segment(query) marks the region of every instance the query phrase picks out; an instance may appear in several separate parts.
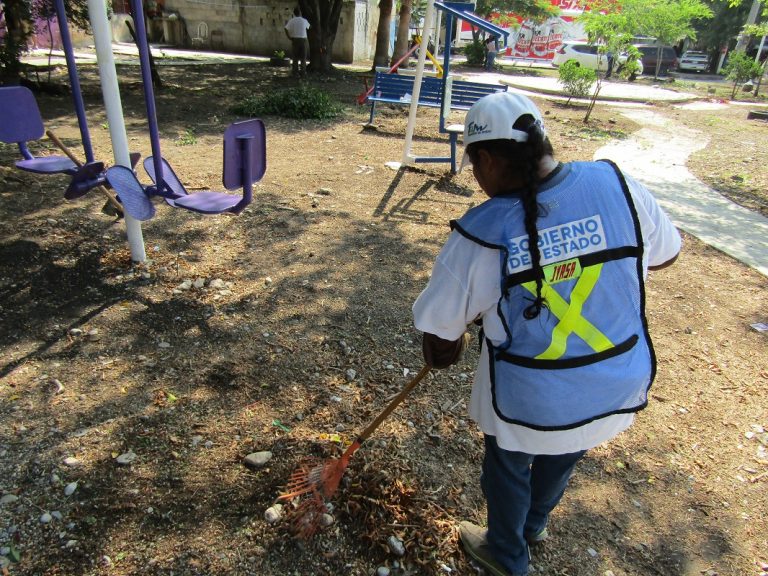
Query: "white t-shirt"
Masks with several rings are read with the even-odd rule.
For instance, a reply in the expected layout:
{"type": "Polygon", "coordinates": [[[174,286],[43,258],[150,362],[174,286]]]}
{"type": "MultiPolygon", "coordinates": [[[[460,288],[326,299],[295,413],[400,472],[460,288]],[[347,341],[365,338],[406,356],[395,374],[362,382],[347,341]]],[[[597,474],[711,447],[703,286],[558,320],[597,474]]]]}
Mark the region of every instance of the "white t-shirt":
{"type": "Polygon", "coordinates": [[[295,16],[286,23],[285,28],[292,39],[307,38],[307,31],[310,27],[310,23],[304,18],[300,16],[295,16]]]}
{"type": "MultiPolygon", "coordinates": [[[[482,317],[485,334],[496,346],[507,338],[496,308],[501,295],[499,285],[499,254],[497,250],[484,247],[453,231],[435,261],[429,283],[413,305],[414,325],[420,331],[434,334],[446,340],[457,340],[475,318],[482,317]]],[[[495,437],[500,448],[532,454],[564,454],[592,448],[612,438],[629,427],[633,422],[634,414],[618,414],[599,419],[574,429],[559,431],[540,431],[506,422],[500,419],[494,410],[492,403],[488,352],[484,343],[475,375],[469,409],[470,415],[484,433],[495,437]]],[[[638,182],[624,174],[639,218],[644,245],[643,268],[646,277],[648,267],[663,264],[679,253],[681,245],[680,235],[648,190],[638,182]]]]}

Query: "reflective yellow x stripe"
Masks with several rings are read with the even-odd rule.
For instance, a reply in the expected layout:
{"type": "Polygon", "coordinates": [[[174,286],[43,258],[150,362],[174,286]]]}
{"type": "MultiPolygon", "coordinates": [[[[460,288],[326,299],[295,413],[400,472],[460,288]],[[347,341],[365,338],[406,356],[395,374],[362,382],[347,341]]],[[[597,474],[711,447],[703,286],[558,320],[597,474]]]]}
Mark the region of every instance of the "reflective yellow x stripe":
{"type": "MultiPolygon", "coordinates": [[[[552,333],[552,340],[548,348],[535,358],[539,359],[558,359],[566,352],[567,339],[570,334],[574,333],[581,338],[597,353],[613,347],[613,343],[592,324],[581,315],[582,307],[598,280],[602,269],[601,263],[583,269],[577,282],[572,291],[570,302],[566,302],[552,286],[546,283],[542,286],[542,296],[546,300],[548,308],[559,320],[552,333]]],[[[532,281],[521,285],[535,296],[536,292],[536,284],[532,281]]]]}

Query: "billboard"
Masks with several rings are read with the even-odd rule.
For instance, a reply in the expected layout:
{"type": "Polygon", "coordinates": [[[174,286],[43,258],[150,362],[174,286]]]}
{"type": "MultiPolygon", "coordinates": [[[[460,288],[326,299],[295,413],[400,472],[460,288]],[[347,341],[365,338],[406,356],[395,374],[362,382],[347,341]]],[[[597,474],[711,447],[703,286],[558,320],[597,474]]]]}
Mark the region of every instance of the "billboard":
{"type": "MultiPolygon", "coordinates": [[[[579,40],[586,37],[583,28],[575,19],[584,11],[579,6],[579,0],[550,0],[552,4],[560,9],[560,14],[543,22],[536,23],[513,14],[508,14],[509,18],[517,21],[519,25],[516,30],[510,30],[507,46],[501,49],[501,54],[514,58],[540,60],[551,60],[563,41],[570,40],[579,40]]],[[[472,41],[472,25],[462,20],[459,37],[460,41],[472,41]]],[[[505,28],[512,28],[501,24],[505,28]]]]}

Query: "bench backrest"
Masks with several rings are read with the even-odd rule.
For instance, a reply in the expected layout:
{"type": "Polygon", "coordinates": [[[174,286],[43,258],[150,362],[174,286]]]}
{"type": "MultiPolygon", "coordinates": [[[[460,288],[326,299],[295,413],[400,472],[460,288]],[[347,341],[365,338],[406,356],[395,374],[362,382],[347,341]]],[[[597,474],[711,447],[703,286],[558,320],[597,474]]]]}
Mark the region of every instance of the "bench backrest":
{"type": "Polygon", "coordinates": [[[474,103],[481,98],[487,95],[499,92],[506,92],[509,87],[505,85],[487,84],[455,80],[449,77],[446,90],[445,108],[443,110],[444,116],[449,109],[469,110],[474,103]]]}
{"type": "MultiPolygon", "coordinates": [[[[395,100],[400,100],[407,94],[413,95],[413,90],[415,77],[404,74],[396,74],[376,72],[373,91],[372,90],[371,97],[395,100]]],[[[442,99],[442,80],[429,76],[424,76],[422,81],[419,98],[420,103],[426,103],[439,106],[442,99]]]]}

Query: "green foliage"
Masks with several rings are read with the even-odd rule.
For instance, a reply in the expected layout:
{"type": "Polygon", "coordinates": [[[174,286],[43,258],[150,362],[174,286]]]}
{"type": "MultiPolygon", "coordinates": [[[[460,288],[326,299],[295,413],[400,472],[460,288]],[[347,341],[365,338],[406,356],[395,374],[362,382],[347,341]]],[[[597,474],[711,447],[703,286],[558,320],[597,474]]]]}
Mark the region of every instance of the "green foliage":
{"type": "Polygon", "coordinates": [[[760,75],[762,71],[762,66],[756,62],[744,52],[733,52],[728,56],[728,61],[723,70],[727,78],[733,81],[733,88],[731,98],[735,98],[737,86],[760,75]]]}
{"type": "Polygon", "coordinates": [[[272,92],[258,96],[253,95],[247,97],[240,103],[234,106],[231,110],[236,114],[249,117],[276,116],[298,119],[326,119],[340,116],[343,107],[338,103],[327,93],[307,85],[302,85],[298,87],[280,91],[272,92]]]}
{"type": "Polygon", "coordinates": [[[279,59],[283,59],[287,56],[286,55],[285,51],[281,50],[277,50],[273,52],[273,57],[279,59]]]}
{"type": "Polygon", "coordinates": [[[482,42],[478,39],[473,39],[472,42],[465,46],[464,51],[467,60],[466,62],[468,66],[483,66],[485,59],[485,48],[482,42]]]}
{"type": "Polygon", "coordinates": [[[188,128],[185,132],[178,137],[176,143],[179,146],[186,146],[193,145],[197,143],[197,139],[194,128],[188,128]]]}
{"type": "Polygon", "coordinates": [[[493,14],[499,14],[514,13],[526,19],[530,19],[538,22],[543,21],[550,17],[559,15],[560,11],[556,6],[553,6],[549,0],[477,0],[473,13],[487,19],[493,14]]]}
{"type": "Polygon", "coordinates": [[[707,20],[713,17],[713,11],[699,0],[655,0],[651,2],[644,0],[634,0],[631,4],[638,13],[637,17],[641,33],[648,36],[655,37],[660,44],[665,45],[675,44],[685,38],[696,39],[696,30],[693,23],[698,20],[707,20]]]}
{"type": "Polygon", "coordinates": [[[572,97],[583,98],[587,96],[597,79],[596,73],[594,70],[580,66],[575,60],[570,60],[559,66],[559,81],[563,86],[564,90],[569,96],[569,102],[572,97]]]}

